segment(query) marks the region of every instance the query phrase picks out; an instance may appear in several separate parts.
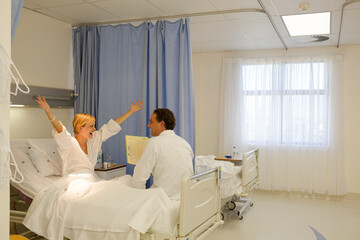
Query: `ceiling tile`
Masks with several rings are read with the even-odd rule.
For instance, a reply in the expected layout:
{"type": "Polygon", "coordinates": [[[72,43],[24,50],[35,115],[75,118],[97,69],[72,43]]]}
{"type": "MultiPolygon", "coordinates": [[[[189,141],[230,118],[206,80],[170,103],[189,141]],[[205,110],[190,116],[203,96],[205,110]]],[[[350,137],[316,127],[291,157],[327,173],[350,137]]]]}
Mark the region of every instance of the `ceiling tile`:
{"type": "Polygon", "coordinates": [[[36,10],[36,11],[41,13],[45,15],[53,18],[58,20],[72,25],[81,24],[83,23],[79,20],[70,18],[58,13],[52,11],[48,9],[38,9],[40,10],[36,10]]]}
{"type": "Polygon", "coordinates": [[[222,21],[224,22],[202,23],[191,24],[192,31],[196,31],[200,36],[209,41],[230,40],[237,40],[246,39],[246,38],[243,33],[234,27],[231,23],[227,21],[222,21]]]}
{"type": "Polygon", "coordinates": [[[348,10],[349,9],[360,9],[360,2],[357,2],[350,4],[345,7],[344,9],[348,10]]]}
{"type": "Polygon", "coordinates": [[[253,18],[246,21],[233,21],[231,22],[234,26],[240,30],[248,37],[253,38],[251,39],[257,38],[255,39],[266,38],[277,38],[277,36],[275,30],[273,29],[271,24],[268,18],[253,18]]]}
{"type": "Polygon", "coordinates": [[[147,1],[167,13],[169,15],[185,14],[202,12],[215,11],[217,10],[209,1],[205,0],[180,0],[182,1],[176,0],[149,0],[147,1]]]}
{"type": "Polygon", "coordinates": [[[206,34],[205,34],[198,30],[198,28],[192,24],[191,23],[190,30],[191,41],[203,41],[201,42],[207,41],[208,38],[207,38],[206,34]]]}
{"type": "Polygon", "coordinates": [[[261,8],[261,7],[257,1],[258,0],[248,0],[244,1],[232,0],[208,0],[219,10],[240,9],[247,8],[261,8]]]}
{"type": "Polygon", "coordinates": [[[336,10],[341,10],[342,6],[347,0],[334,0],[334,5],[332,6],[334,6],[336,10]]]}
{"type": "Polygon", "coordinates": [[[36,9],[43,8],[43,7],[35,3],[28,1],[24,1],[23,6],[25,8],[31,9],[32,10],[36,9]]]}
{"type": "Polygon", "coordinates": [[[252,18],[261,18],[265,17],[267,18],[266,14],[261,12],[241,12],[239,13],[234,13],[223,15],[227,18],[225,19],[234,20],[232,19],[241,20],[248,20],[252,18]]]}
{"type": "MultiPolygon", "coordinates": [[[[248,8],[262,9],[256,0],[139,0],[24,0],[24,7],[73,25],[90,23],[115,21],[123,19],[131,19],[203,12],[248,8]]],[[[239,13],[191,17],[191,39],[194,51],[225,51],[251,49],[283,48],[282,44],[270,22],[264,13],[243,12],[239,13]]],[[[310,2],[310,8],[305,12],[299,11],[299,3],[303,0],[261,0],[271,15],[274,23],[288,48],[297,47],[332,46],[337,45],[338,34],[340,23],[341,9],[346,0],[305,0],[310,2]],[[330,38],[327,42],[315,43],[298,43],[295,39],[290,37],[280,15],[286,15],[302,13],[322,12],[332,11],[331,30],[330,38]]],[[[340,44],[360,44],[360,29],[357,25],[360,21],[360,2],[349,5],[345,8],[341,35],[340,44]]],[[[139,25],[140,21],[132,24],[139,25]]],[[[172,22],[176,19],[168,19],[172,22]]]]}
{"type": "Polygon", "coordinates": [[[59,1],[51,0],[24,0],[24,4],[27,3],[32,3],[43,7],[44,8],[57,7],[71,5],[82,3],[86,2],[83,0],[63,0],[59,1]]]}
{"type": "Polygon", "coordinates": [[[81,4],[63,7],[51,8],[50,10],[63,15],[70,18],[75,18],[80,21],[84,23],[89,23],[102,22],[113,21],[118,20],[118,18],[103,10],[97,7],[90,4],[91,3],[87,3],[85,4],[81,4]]]}
{"type": "Polygon", "coordinates": [[[218,46],[219,45],[226,51],[232,51],[247,50],[256,49],[257,47],[254,43],[248,40],[235,40],[231,41],[224,41],[218,42],[218,46]]]}
{"type": "Polygon", "coordinates": [[[303,1],[287,0],[263,0],[264,4],[266,7],[267,11],[269,11],[271,15],[278,15],[276,14],[283,15],[304,14],[308,13],[323,12],[335,10],[341,10],[341,4],[336,0],[307,0],[310,4],[309,8],[305,11],[301,11],[299,8],[299,4],[303,1]]]}
{"type": "Polygon", "coordinates": [[[86,2],[92,2],[93,3],[94,2],[98,2],[107,1],[109,0],[83,0],[86,2]]]}
{"type": "Polygon", "coordinates": [[[342,33],[340,37],[340,45],[351,44],[359,44],[360,42],[360,33],[342,33]]]}
{"type": "Polygon", "coordinates": [[[109,0],[111,1],[95,2],[93,4],[117,16],[122,19],[128,19],[141,18],[161,16],[165,16],[167,14],[160,10],[144,0],[124,0],[120,1],[116,0],[109,0]]]}
{"type": "Polygon", "coordinates": [[[221,21],[225,21],[226,19],[224,15],[210,15],[208,16],[203,16],[191,17],[190,19],[191,23],[203,23],[210,22],[221,21]]]}
{"type": "Polygon", "coordinates": [[[341,32],[344,33],[360,33],[359,22],[360,24],[360,9],[345,9],[343,15],[342,29],[341,32]]]}
{"type": "MultiPolygon", "coordinates": [[[[288,31],[281,17],[277,16],[272,16],[272,18],[273,22],[277,29],[281,37],[282,35],[283,39],[284,37],[288,37],[290,36],[288,31]]],[[[273,29],[275,28],[273,27],[272,27],[273,29]]]]}
{"type": "Polygon", "coordinates": [[[330,37],[329,41],[328,39],[330,45],[335,46],[336,46],[338,42],[338,37],[340,36],[336,33],[334,34],[326,35],[330,37]]]}
{"type": "Polygon", "coordinates": [[[295,48],[297,48],[302,47],[300,48],[309,47],[323,47],[336,46],[330,41],[323,41],[325,42],[320,42],[304,43],[294,44],[293,47],[295,48]]]}
{"type": "Polygon", "coordinates": [[[333,11],[331,15],[331,34],[337,34],[339,32],[340,24],[341,15],[341,11],[333,11]]]}
{"type": "Polygon", "coordinates": [[[253,40],[253,42],[256,46],[257,49],[284,49],[284,47],[280,40],[281,39],[271,38],[272,39],[266,38],[262,38],[264,39],[257,39],[253,40]]]}

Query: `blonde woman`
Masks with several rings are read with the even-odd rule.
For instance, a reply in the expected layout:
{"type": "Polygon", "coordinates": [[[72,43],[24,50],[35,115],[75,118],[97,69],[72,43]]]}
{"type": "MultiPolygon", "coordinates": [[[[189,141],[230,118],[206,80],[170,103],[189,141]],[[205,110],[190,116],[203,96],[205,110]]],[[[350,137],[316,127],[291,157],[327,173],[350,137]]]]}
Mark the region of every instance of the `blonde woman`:
{"type": "Polygon", "coordinates": [[[95,118],[89,114],[81,113],[75,115],[73,121],[74,137],[70,135],[62,123],[56,119],[56,118],[52,113],[50,107],[43,96],[38,95],[36,100],[39,105],[45,112],[53,127],[52,134],[58,146],[59,152],[63,161],[62,164],[62,175],[65,176],[71,173],[85,170],[86,171],[93,171],[97,160],[97,155],[101,148],[102,143],[112,136],[118,133],[121,129],[120,125],[134,113],[144,108],[143,106],[143,102],[139,100],[136,103],[132,102],[129,111],[124,114],[115,120],[111,119],[107,124],[104,124],[97,132],[95,126],[95,118]]]}

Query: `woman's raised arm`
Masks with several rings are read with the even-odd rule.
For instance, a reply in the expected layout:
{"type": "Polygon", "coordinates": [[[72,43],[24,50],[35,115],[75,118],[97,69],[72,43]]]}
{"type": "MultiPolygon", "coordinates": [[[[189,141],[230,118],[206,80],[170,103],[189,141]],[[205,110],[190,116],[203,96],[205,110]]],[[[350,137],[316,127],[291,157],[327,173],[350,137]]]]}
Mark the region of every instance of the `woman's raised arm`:
{"type": "Polygon", "coordinates": [[[62,131],[62,125],[55,117],[51,112],[50,106],[48,104],[43,96],[38,95],[37,98],[36,102],[38,103],[40,108],[42,108],[45,112],[49,120],[58,133],[61,133],[62,131]]]}
{"type": "Polygon", "coordinates": [[[134,105],[134,100],[131,104],[129,111],[124,114],[115,120],[120,126],[127,118],[128,118],[134,113],[144,108],[143,103],[143,101],[138,100],[134,105]]]}

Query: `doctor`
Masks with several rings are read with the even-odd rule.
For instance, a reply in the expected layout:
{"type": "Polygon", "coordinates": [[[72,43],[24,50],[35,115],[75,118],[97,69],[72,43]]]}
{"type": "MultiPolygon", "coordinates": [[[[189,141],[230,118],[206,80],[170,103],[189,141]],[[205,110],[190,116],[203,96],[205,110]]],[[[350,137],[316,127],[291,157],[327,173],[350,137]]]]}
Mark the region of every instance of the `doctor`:
{"type": "Polygon", "coordinates": [[[148,140],[142,156],[135,167],[132,180],[134,188],[140,188],[144,189],[145,185],[151,174],[153,175],[153,183],[152,187],[159,188],[163,188],[166,193],[170,197],[180,194],[182,178],[186,176],[189,177],[193,175],[193,167],[192,160],[194,156],[193,152],[189,144],[182,138],[176,135],[173,130],[175,126],[176,122],[174,114],[169,109],[163,108],[154,110],[154,111],[150,118],[148,126],[151,130],[152,138],[148,140]]]}

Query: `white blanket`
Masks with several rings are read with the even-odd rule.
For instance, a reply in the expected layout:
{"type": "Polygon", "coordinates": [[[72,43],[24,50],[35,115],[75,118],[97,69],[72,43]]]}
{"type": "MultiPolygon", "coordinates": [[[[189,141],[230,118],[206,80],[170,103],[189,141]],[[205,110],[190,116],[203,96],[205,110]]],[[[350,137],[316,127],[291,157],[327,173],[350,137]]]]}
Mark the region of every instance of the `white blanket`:
{"type": "Polygon", "coordinates": [[[221,167],[220,191],[220,198],[226,198],[230,197],[235,194],[240,194],[242,191],[241,180],[241,176],[242,166],[235,166],[234,163],[227,161],[221,161],[215,160],[215,155],[210,155],[206,156],[196,156],[195,161],[195,173],[198,173],[212,169],[217,167],[221,167]]]}
{"type": "MultiPolygon", "coordinates": [[[[125,184],[130,176],[121,177],[118,181],[101,181],[91,173],[78,173],[62,178],[50,184],[38,193],[34,199],[23,222],[29,229],[51,240],[63,240],[64,228],[69,229],[83,230],[89,232],[94,232],[94,234],[84,234],[87,240],[97,239],[97,232],[106,235],[106,232],[117,232],[122,236],[127,236],[121,239],[140,239],[140,233],[144,233],[149,230],[159,233],[169,235],[174,235],[176,230],[176,225],[179,215],[179,202],[170,200],[162,189],[152,189],[144,190],[131,188],[125,184]]],[[[77,239],[81,240],[81,234],[77,234],[77,239]]]]}

